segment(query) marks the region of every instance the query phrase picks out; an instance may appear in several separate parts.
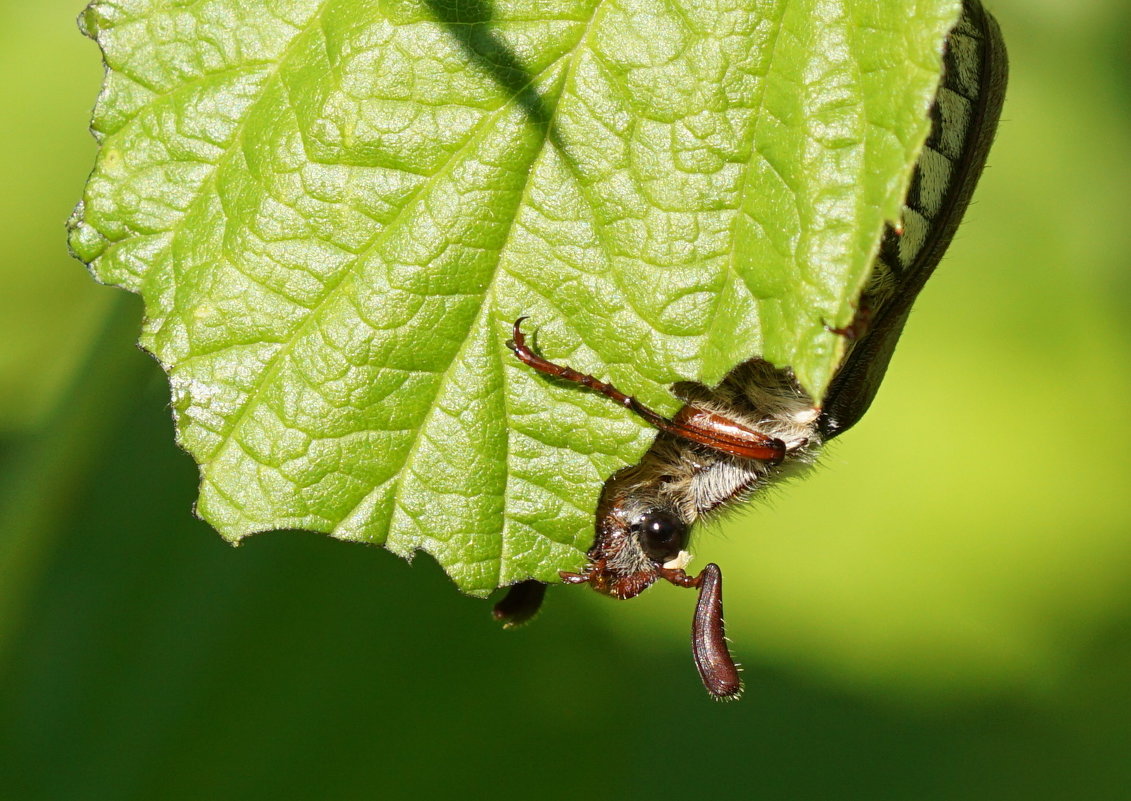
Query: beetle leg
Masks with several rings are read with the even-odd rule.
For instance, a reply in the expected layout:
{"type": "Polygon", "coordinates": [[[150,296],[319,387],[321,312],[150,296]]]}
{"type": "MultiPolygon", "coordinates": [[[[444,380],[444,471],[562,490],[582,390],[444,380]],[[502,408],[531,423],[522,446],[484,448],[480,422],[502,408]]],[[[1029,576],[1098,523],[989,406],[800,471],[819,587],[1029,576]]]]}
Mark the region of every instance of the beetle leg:
{"type": "Polygon", "coordinates": [[[612,385],[563,365],[553,363],[534,352],[527,344],[520,325],[528,317],[520,317],[513,325],[513,339],[506,343],[520,361],[532,368],[549,376],[573,382],[600,393],[622,405],[660,430],[720,452],[743,458],[780,463],[785,455],[785,446],[781,441],[722,418],[718,415],[691,407],[686,407],[673,419],[666,418],[640,403],[637,399],[622,392],[612,385]]]}

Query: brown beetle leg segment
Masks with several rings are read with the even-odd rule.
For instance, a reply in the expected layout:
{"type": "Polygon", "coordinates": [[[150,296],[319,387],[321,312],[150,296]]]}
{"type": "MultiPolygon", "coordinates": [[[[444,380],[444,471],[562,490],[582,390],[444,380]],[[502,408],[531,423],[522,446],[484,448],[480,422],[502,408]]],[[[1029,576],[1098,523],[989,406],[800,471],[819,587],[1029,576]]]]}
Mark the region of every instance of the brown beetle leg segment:
{"type": "Polygon", "coordinates": [[[665,430],[724,453],[742,458],[770,462],[778,465],[786,456],[785,442],[744,426],[732,419],[691,405],[685,405],[671,421],[671,427],[665,430]]]}
{"type": "Polygon", "coordinates": [[[506,344],[524,364],[549,376],[573,382],[600,393],[622,405],[660,430],[724,453],[746,459],[769,461],[776,464],[783,460],[786,450],[782,441],[741,425],[712,412],[694,407],[686,407],[673,419],[665,418],[609,384],[564,365],[558,365],[543,358],[528,347],[520,327],[526,317],[520,317],[513,325],[513,339],[506,344]]]}
{"type": "Polygon", "coordinates": [[[835,327],[825,324],[825,328],[830,333],[845,337],[850,342],[854,342],[864,336],[870,328],[873,318],[874,310],[863,296],[859,302],[853,318],[848,325],[841,327],[835,327]]]}

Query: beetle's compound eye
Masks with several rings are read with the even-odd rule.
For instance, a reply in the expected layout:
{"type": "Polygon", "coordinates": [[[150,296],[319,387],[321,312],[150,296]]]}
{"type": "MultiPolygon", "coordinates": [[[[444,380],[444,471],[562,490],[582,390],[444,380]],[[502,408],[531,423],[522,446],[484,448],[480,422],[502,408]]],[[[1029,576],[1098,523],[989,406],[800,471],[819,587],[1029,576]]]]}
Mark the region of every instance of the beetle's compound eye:
{"type": "Polygon", "coordinates": [[[676,558],[681,550],[685,548],[688,540],[689,528],[684,521],[672,513],[661,510],[654,510],[643,513],[630,525],[647,557],[657,562],[664,563],[676,558]]]}

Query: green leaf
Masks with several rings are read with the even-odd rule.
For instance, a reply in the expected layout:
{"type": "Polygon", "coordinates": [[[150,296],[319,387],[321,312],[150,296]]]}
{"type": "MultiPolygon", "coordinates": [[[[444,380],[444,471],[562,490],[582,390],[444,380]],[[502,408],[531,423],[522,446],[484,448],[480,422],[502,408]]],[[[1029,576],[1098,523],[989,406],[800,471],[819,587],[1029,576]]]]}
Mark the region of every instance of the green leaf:
{"type": "Polygon", "coordinates": [[[201,466],[199,513],[230,540],[287,526],[434,555],[463,590],[477,595],[531,576],[546,581],[583,563],[602,480],[643,453],[653,433],[608,400],[533,375],[503,347],[513,320],[524,313],[544,355],[611,380],[666,413],[678,406],[664,388],[675,380],[717,381],[730,367],[756,354],[794,368],[808,390],[820,395],[839,359],[840,339],[825,328],[848,323],[885,222],[895,217],[928,126],[926,112],[938,81],[942,43],[958,12],[958,0],[512,0],[323,0],[103,0],[86,9],[80,24],[101,45],[108,68],[92,126],[102,149],[72,224],[71,246],[99,279],[142,294],[148,311],[141,342],[168,370],[179,439],[201,466]]]}

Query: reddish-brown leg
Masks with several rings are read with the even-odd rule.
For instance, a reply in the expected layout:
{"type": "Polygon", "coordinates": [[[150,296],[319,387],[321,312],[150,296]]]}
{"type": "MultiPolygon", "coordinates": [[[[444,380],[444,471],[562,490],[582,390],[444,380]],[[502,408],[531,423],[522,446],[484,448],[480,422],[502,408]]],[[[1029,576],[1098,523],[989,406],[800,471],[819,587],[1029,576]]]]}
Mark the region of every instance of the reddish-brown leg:
{"type": "Polygon", "coordinates": [[[825,324],[825,328],[831,333],[843,336],[851,342],[858,340],[863,337],[870,327],[874,311],[862,299],[851,322],[846,326],[838,328],[825,324]]]}
{"type": "Polygon", "coordinates": [[[527,346],[525,336],[520,327],[528,317],[517,318],[513,327],[513,339],[505,343],[523,363],[536,370],[552,377],[574,382],[600,393],[631,410],[659,428],[671,424],[668,420],[637,401],[634,397],[624,394],[613,386],[590,375],[581,373],[565,365],[558,365],[543,358],[527,346]]]}
{"type": "Polygon", "coordinates": [[[665,418],[613,386],[592,376],[546,360],[528,347],[520,325],[528,317],[520,317],[513,325],[513,339],[505,343],[524,364],[549,376],[573,382],[600,393],[629,409],[658,429],[724,453],[747,459],[763,460],[778,463],[785,457],[785,445],[780,440],[742,426],[734,421],[722,419],[719,415],[686,406],[674,420],[665,418]]]}

